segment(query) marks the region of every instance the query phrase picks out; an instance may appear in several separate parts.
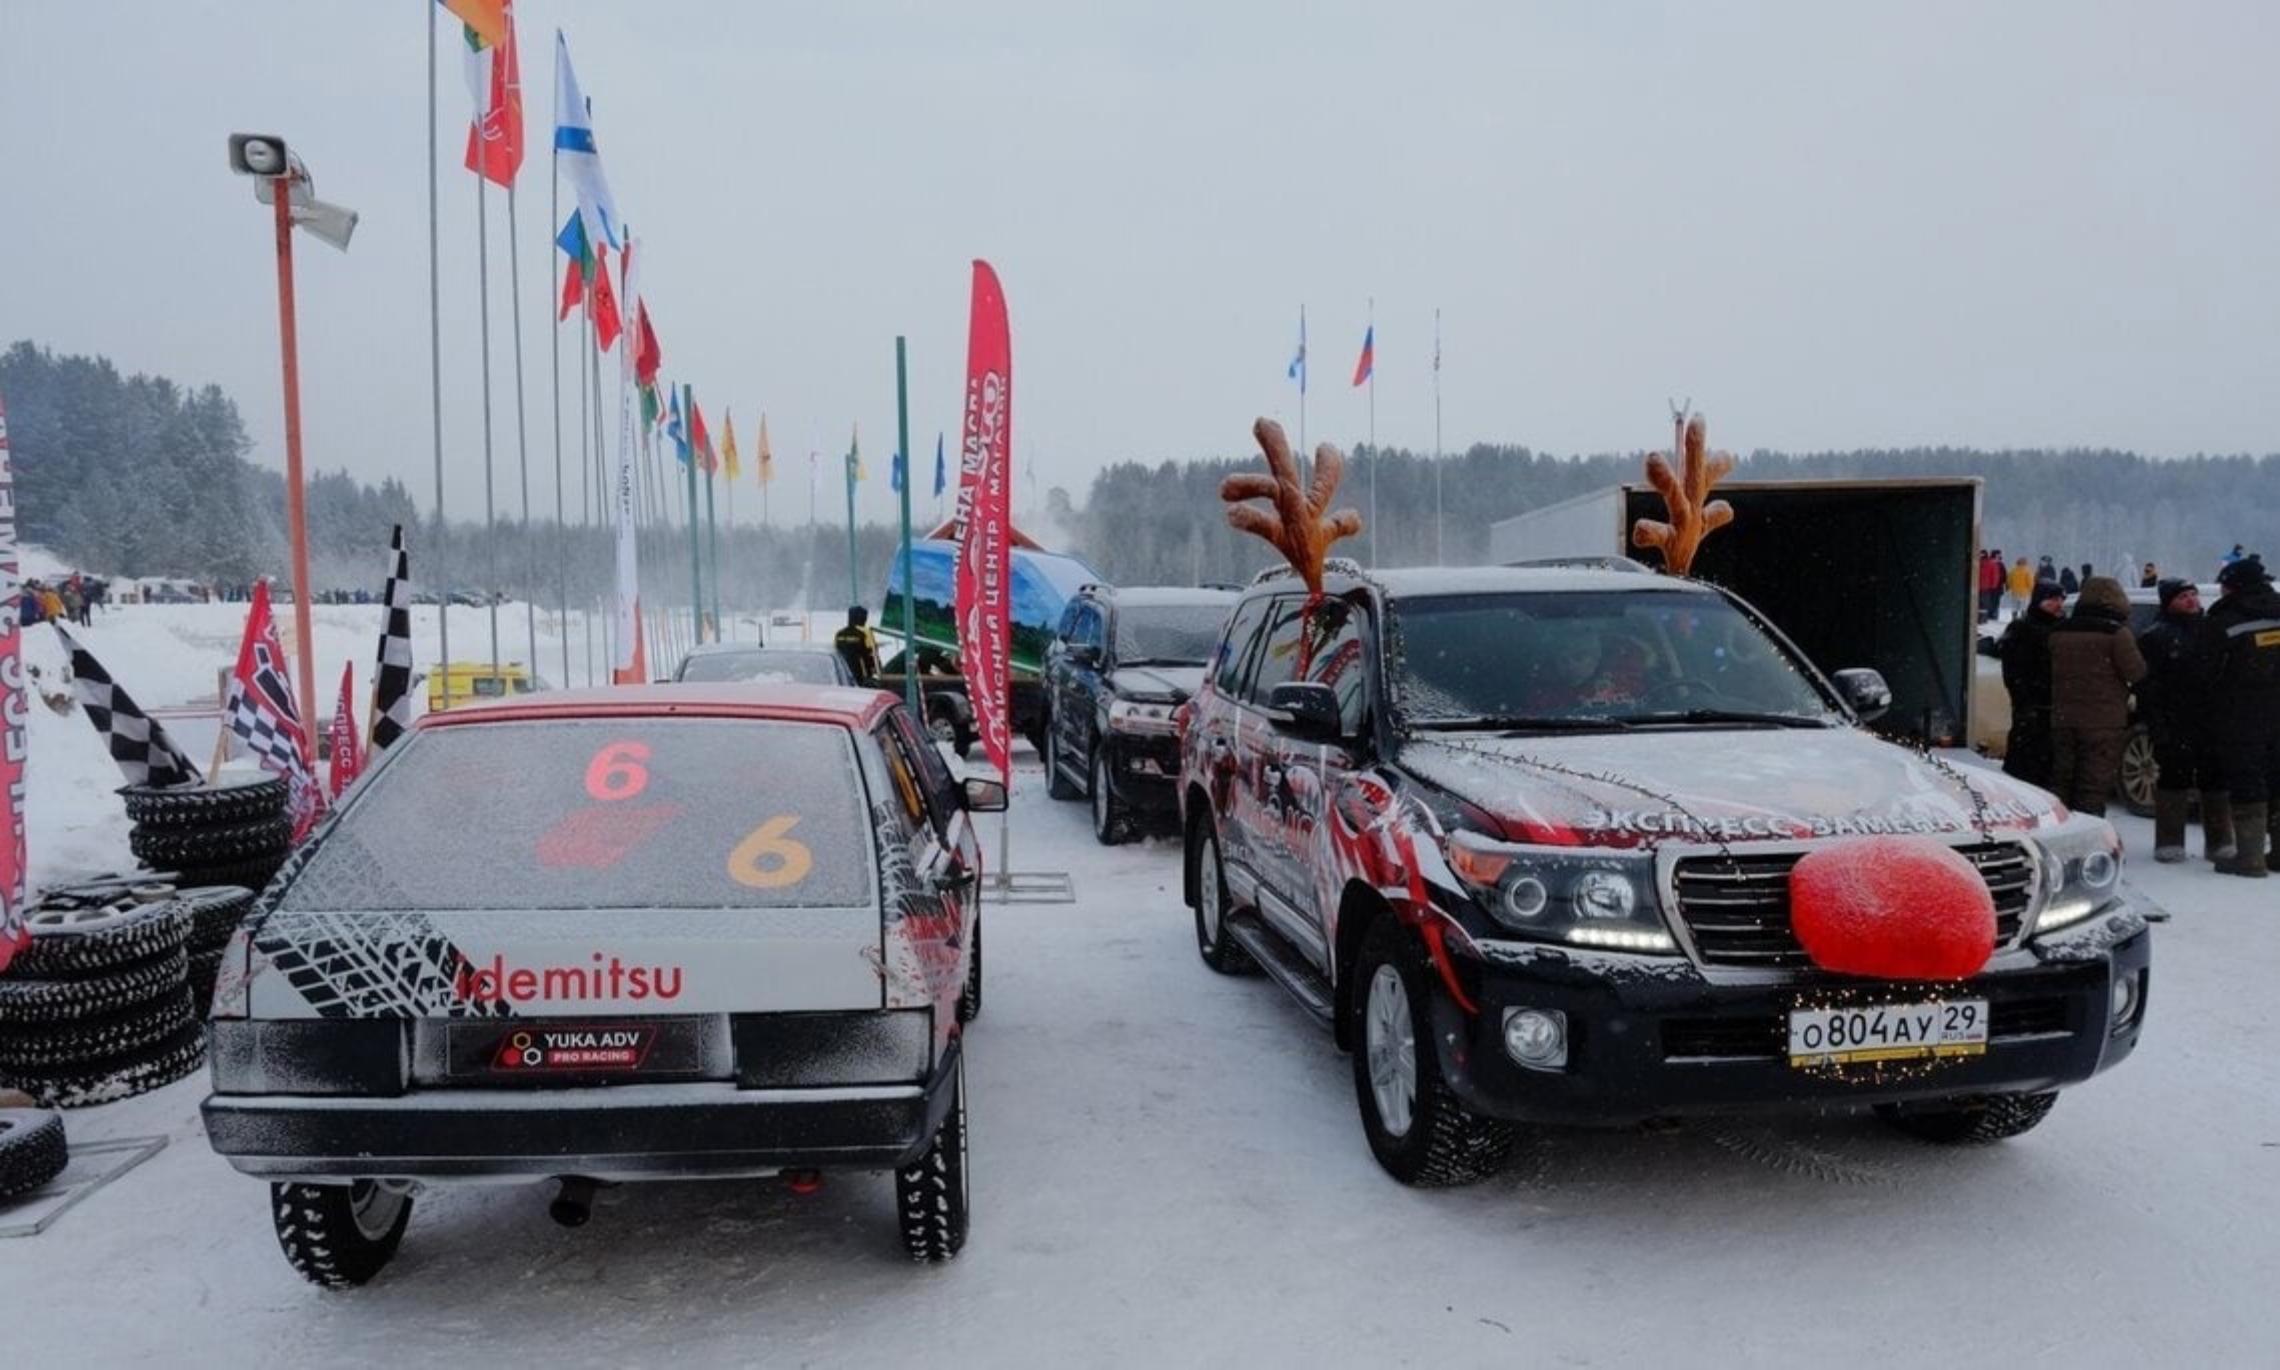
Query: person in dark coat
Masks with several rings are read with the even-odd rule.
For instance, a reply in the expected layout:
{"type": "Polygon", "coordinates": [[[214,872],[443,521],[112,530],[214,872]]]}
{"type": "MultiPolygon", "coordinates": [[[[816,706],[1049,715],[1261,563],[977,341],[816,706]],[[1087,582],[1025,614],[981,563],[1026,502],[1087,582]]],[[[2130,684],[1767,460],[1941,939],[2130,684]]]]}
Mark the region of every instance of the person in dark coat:
{"type": "Polygon", "coordinates": [[[834,648],[846,663],[858,684],[869,686],[875,684],[879,667],[875,634],[868,626],[867,607],[859,605],[849,607],[846,625],[834,634],[834,648]]]}
{"type": "Polygon", "coordinates": [[[2130,629],[2130,607],[2125,588],[2112,577],[2092,576],[2085,583],[2069,618],[2054,628],[2049,640],[2053,755],[2052,791],[2076,811],[2102,816],[2117,782],[2128,730],[2131,686],[2144,679],[2148,669],[2130,629]]]}
{"type": "Polygon", "coordinates": [[[2058,583],[2063,593],[2069,596],[2077,594],[2081,587],[2081,581],[2073,567],[2069,566],[2060,572],[2058,583]]]}
{"type": "Polygon", "coordinates": [[[2280,595],[2259,556],[2249,555],[2227,565],[2218,577],[2224,593],[2205,617],[2200,636],[2200,657],[2218,746],[2225,762],[2225,780],[2234,805],[2236,856],[2217,865],[2218,871],[2261,879],[2268,873],[2267,844],[2275,841],[2272,801],[2280,789],[2280,595]]]}
{"type": "Polygon", "coordinates": [[[2157,771],[2155,801],[2156,861],[2172,864],[2186,859],[2185,835],[2194,792],[2199,791],[2206,857],[2224,862],[2234,859],[2231,806],[2212,729],[2208,697],[2197,655],[2204,614],[2196,588],[2190,581],[2172,578],[2157,582],[2161,617],[2137,639],[2149,673],[2138,691],[2139,717],[2148,725],[2157,771]]]}
{"type": "Polygon", "coordinates": [[[2049,640],[2063,613],[2064,595],[2056,584],[2045,580],[2035,586],[2026,610],[2011,620],[1999,645],[2003,678],[2011,703],[2011,720],[2004,761],[2005,772],[2029,784],[2049,788],[2052,777],[2052,747],[2050,725],[2051,686],[2049,640]]]}

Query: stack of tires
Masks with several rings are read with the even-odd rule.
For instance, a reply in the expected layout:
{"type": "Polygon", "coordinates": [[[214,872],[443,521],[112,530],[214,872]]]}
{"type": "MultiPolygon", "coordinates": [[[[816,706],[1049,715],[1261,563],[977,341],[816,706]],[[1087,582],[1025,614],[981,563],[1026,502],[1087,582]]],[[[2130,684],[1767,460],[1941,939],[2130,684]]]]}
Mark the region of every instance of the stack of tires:
{"type": "Polygon", "coordinates": [[[202,1004],[193,997],[186,944],[193,926],[195,901],[179,899],[169,886],[117,887],[104,894],[61,891],[45,896],[27,912],[32,938],[0,976],[0,1089],[18,1089],[46,1108],[104,1103],[154,1089],[191,1073],[203,1062],[202,1004]]]}
{"type": "Polygon", "coordinates": [[[180,886],[240,886],[259,891],[274,876],[290,852],[292,833],[285,781],[274,776],[223,776],[216,784],[168,787],[128,786],[119,790],[134,828],[129,842],[137,859],[154,871],[165,872],[180,886]]]}

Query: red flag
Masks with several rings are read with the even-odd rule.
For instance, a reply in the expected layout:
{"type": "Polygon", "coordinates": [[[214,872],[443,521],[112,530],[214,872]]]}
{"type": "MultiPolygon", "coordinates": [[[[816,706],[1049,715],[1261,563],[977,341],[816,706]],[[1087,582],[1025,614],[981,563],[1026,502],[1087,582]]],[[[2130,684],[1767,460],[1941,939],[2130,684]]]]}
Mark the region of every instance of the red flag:
{"type": "Polygon", "coordinates": [[[288,780],[289,808],[295,820],[294,841],[298,841],[323,813],[324,801],[311,758],[309,735],[298,712],[289,663],[276,630],[266,581],[256,581],[243,639],[224,708],[224,725],[234,738],[233,753],[253,756],[263,768],[288,780]]]}
{"type": "Polygon", "coordinates": [[[1010,631],[1011,585],[1010,460],[1011,411],[1010,334],[1002,288],[990,264],[977,258],[973,271],[957,522],[956,620],[967,688],[987,758],[1010,785],[1010,631]]]}
{"type": "Polygon", "coordinates": [[[353,663],[345,663],[340,693],[328,732],[329,763],[328,788],[330,797],[336,799],[344,789],[356,779],[364,765],[359,732],[356,726],[353,708],[353,663]]]}
{"type": "MultiPolygon", "coordinates": [[[[26,706],[28,702],[21,665],[22,628],[16,602],[20,584],[14,517],[0,520],[0,585],[5,585],[5,599],[0,601],[0,970],[4,970],[15,954],[29,945],[31,935],[25,923],[26,869],[25,814],[23,787],[26,751],[26,706]]],[[[5,407],[0,403],[0,508],[14,509],[5,407]]]]}
{"type": "Polygon", "coordinates": [[[466,168],[501,186],[512,186],[523,159],[523,121],[520,92],[519,62],[512,15],[511,0],[498,8],[504,37],[493,39],[469,26],[469,81],[478,106],[470,126],[464,162],[466,168]]]}
{"type": "Polygon", "coordinates": [[[585,289],[580,262],[574,258],[567,258],[566,262],[558,314],[558,322],[568,319],[573,310],[584,297],[585,289]]]}
{"type": "Polygon", "coordinates": [[[622,323],[610,284],[606,256],[600,256],[595,259],[591,307],[598,344],[602,351],[609,351],[622,332],[622,323]]]}
{"type": "Polygon", "coordinates": [[[642,387],[654,387],[661,364],[661,352],[644,300],[634,301],[635,321],[632,331],[633,360],[636,380],[642,387]]]}
{"type": "Polygon", "coordinates": [[[699,407],[692,397],[690,401],[692,445],[702,464],[702,469],[709,475],[717,470],[717,461],[708,430],[699,407]]]}

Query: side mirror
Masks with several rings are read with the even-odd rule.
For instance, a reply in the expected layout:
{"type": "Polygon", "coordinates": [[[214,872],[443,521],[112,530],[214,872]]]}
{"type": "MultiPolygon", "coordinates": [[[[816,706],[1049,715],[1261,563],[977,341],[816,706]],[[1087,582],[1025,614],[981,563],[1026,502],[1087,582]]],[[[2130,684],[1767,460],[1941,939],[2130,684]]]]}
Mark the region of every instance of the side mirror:
{"type": "Polygon", "coordinates": [[[1269,717],[1275,727],[1284,733],[1307,740],[1331,742],[1342,740],[1343,728],[1336,692],[1331,686],[1309,682],[1286,682],[1272,688],[1268,703],[1269,717]]]}
{"type": "Polygon", "coordinates": [[[1008,808],[1007,791],[1004,783],[998,780],[976,777],[964,779],[963,786],[964,807],[970,812],[985,813],[1003,812],[1008,808]]]}
{"type": "Polygon", "coordinates": [[[1853,668],[1837,671],[1832,678],[1841,697],[1861,722],[1869,722],[1885,714],[1892,706],[1892,691],[1879,671],[1871,668],[1853,668]]]}

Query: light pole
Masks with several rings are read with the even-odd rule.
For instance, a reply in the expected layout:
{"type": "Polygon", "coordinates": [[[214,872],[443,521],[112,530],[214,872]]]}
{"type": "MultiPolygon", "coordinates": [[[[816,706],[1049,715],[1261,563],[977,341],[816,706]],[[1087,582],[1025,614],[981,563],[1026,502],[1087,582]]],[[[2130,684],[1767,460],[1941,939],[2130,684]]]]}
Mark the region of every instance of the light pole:
{"type": "Polygon", "coordinates": [[[304,730],[313,748],[316,723],[303,459],[302,455],[291,229],[297,224],[344,252],[358,220],[355,212],[313,198],[313,179],[280,137],[235,133],[228,138],[231,170],[255,178],[256,201],[273,205],[278,279],[287,466],[287,503],[295,613],[299,705],[304,730]]]}

